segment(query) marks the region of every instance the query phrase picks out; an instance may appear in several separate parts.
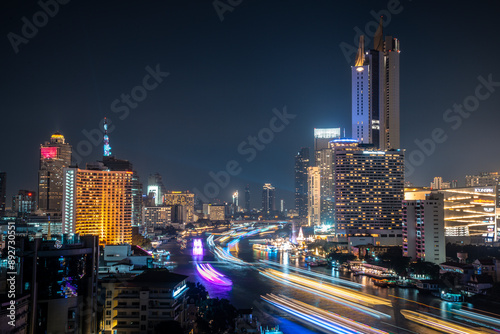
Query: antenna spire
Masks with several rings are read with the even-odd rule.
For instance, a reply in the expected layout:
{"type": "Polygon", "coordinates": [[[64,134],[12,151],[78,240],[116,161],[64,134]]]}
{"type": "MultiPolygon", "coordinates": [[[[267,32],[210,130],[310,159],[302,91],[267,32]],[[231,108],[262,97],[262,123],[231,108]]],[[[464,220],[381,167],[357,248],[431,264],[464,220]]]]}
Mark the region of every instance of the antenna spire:
{"type": "Polygon", "coordinates": [[[358,50],[355,62],[355,66],[363,66],[364,64],[364,35],[361,35],[360,37],[358,50]]]}
{"type": "Polygon", "coordinates": [[[104,156],[111,156],[111,148],[109,144],[109,138],[107,134],[108,125],[107,124],[107,119],[105,116],[104,121],[104,126],[103,124],[104,130],[104,156]]]}

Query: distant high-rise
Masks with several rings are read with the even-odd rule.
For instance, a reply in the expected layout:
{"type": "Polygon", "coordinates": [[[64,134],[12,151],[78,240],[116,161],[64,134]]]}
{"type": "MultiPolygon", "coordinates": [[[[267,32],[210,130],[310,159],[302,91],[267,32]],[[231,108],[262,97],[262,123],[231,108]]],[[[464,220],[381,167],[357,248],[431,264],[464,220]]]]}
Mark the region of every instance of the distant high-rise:
{"type": "Polygon", "coordinates": [[[466,187],[474,187],[476,186],[481,187],[492,186],[496,186],[498,185],[500,180],[500,176],[498,172],[483,172],[476,175],[467,175],[465,179],[466,187]]]}
{"type": "Polygon", "coordinates": [[[183,222],[194,222],[194,194],[187,191],[166,191],[163,196],[163,204],[171,206],[177,205],[181,205],[185,213],[185,217],[183,217],[183,222]]]}
{"type": "Polygon", "coordinates": [[[450,182],[444,182],[442,178],[443,177],[435,177],[431,183],[430,184],[431,189],[436,190],[443,189],[447,189],[451,188],[450,182]]]}
{"type": "Polygon", "coordinates": [[[334,216],[333,175],[333,150],[330,148],[325,148],[317,151],[317,165],[315,165],[319,168],[320,178],[320,193],[321,199],[320,208],[321,216],[320,220],[322,225],[323,224],[329,225],[333,224],[334,216]]]}
{"type": "Polygon", "coordinates": [[[321,182],[320,171],[319,167],[308,167],[308,226],[321,225],[321,182]]]}
{"type": "MultiPolygon", "coordinates": [[[[354,141],[350,143],[344,140],[333,141],[334,155],[334,186],[336,233],[340,235],[352,236],[361,235],[378,235],[382,238],[402,238],[402,201],[404,197],[404,151],[394,150],[379,151],[365,148],[354,141]]],[[[387,243],[397,239],[386,239],[387,243]]]]}
{"type": "Polygon", "coordinates": [[[12,210],[20,216],[25,216],[35,211],[36,211],[36,194],[34,191],[24,190],[19,190],[17,195],[13,196],[12,201],[12,210]]]}
{"type": "Polygon", "coordinates": [[[65,140],[64,136],[59,133],[54,133],[51,137],[49,142],[40,145],[40,160],[38,176],[38,208],[45,212],[60,212],[62,208],[63,184],[63,168],[70,166],[71,162],[72,147],[65,140]]]}
{"type": "Polygon", "coordinates": [[[302,148],[295,157],[295,208],[300,218],[306,218],[308,214],[308,208],[307,210],[308,202],[308,172],[307,170],[310,165],[309,157],[309,148],[302,148]]]}
{"type": "Polygon", "coordinates": [[[132,171],[111,171],[101,163],[87,165],[87,169],[71,168],[64,168],[63,232],[64,234],[98,235],[100,244],[114,244],[131,243],[132,237],[132,171]]]}
{"type": "Polygon", "coordinates": [[[0,172],[0,216],[4,214],[5,213],[6,197],[6,176],[7,178],[6,172],[0,172]]]}
{"type": "Polygon", "coordinates": [[[251,210],[250,201],[250,186],[247,184],[245,188],[245,209],[248,214],[251,210]]]}
{"type": "Polygon", "coordinates": [[[354,65],[351,70],[352,74],[352,137],[356,139],[363,144],[371,144],[381,149],[400,149],[400,125],[399,60],[400,48],[398,39],[386,36],[384,41],[381,18],[380,25],[374,37],[374,49],[364,52],[364,36],[360,36],[359,48],[354,65]]]}
{"type": "Polygon", "coordinates": [[[334,139],[340,138],[341,134],[341,128],[315,128],[314,131],[314,149],[315,151],[330,147],[329,146],[329,142],[334,139]]]}
{"type": "Polygon", "coordinates": [[[412,260],[420,260],[439,264],[446,261],[445,245],[446,247],[444,220],[444,194],[434,193],[426,195],[425,200],[407,200],[403,201],[403,255],[412,258],[412,260]]]}
{"type": "Polygon", "coordinates": [[[239,195],[237,190],[233,193],[232,198],[233,205],[235,206],[236,210],[237,209],[239,205],[239,195]]]}
{"type": "Polygon", "coordinates": [[[162,181],[162,176],[158,173],[154,173],[156,174],[150,174],[148,180],[147,194],[146,195],[154,198],[154,203],[155,205],[159,205],[163,204],[163,196],[166,192],[166,189],[162,181]]]}
{"type": "Polygon", "coordinates": [[[275,200],[275,187],[273,187],[270,183],[266,183],[263,187],[262,198],[262,211],[264,215],[268,215],[273,214],[274,211],[276,211],[275,200]]]}

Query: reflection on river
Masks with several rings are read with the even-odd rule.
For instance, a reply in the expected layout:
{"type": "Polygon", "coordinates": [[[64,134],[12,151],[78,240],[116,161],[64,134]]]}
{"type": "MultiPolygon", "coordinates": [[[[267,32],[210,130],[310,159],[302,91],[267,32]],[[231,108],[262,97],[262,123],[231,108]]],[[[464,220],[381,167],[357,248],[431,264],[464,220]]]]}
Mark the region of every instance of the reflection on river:
{"type": "MultiPolygon", "coordinates": [[[[171,270],[177,273],[190,276],[188,280],[199,282],[208,288],[209,296],[229,299],[236,308],[252,308],[266,312],[269,316],[261,321],[271,324],[279,324],[284,333],[297,333],[299,329],[301,333],[319,332],[311,328],[307,329],[262,301],[261,296],[270,293],[277,295],[283,295],[319,308],[391,333],[439,333],[439,332],[408,320],[400,313],[402,309],[433,314],[447,320],[456,320],[450,312],[452,308],[460,308],[455,304],[443,301],[429,295],[421,294],[415,289],[395,288],[383,288],[374,286],[366,276],[354,276],[325,267],[316,267],[313,271],[322,274],[361,283],[361,288],[349,287],[361,292],[386,299],[392,302],[392,306],[382,305],[374,305],[373,309],[390,316],[388,317],[369,316],[361,310],[357,310],[341,302],[336,302],[305,290],[280,283],[264,276],[252,265],[246,266],[217,262],[213,254],[206,249],[203,255],[193,258],[191,247],[181,250],[176,243],[171,243],[161,246],[171,252],[171,261],[177,263],[171,270]],[[202,261],[209,261],[216,270],[229,278],[234,284],[228,286],[209,284],[200,275],[196,269],[196,264],[202,261]]],[[[305,263],[297,258],[292,260],[286,252],[269,252],[252,249],[247,239],[241,239],[236,256],[243,261],[256,265],[262,259],[300,268],[307,271],[311,270],[305,263]]],[[[313,277],[314,280],[327,282],[325,278],[313,277]]],[[[291,275],[297,272],[290,270],[291,275]]],[[[327,283],[335,284],[335,280],[327,283]]]]}

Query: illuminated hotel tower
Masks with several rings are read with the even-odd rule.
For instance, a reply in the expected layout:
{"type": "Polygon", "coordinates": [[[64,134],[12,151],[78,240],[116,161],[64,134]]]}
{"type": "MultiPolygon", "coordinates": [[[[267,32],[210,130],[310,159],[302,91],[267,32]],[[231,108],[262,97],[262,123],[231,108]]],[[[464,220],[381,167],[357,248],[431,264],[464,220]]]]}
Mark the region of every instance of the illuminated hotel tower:
{"type": "Polygon", "coordinates": [[[347,237],[368,235],[379,238],[380,243],[399,244],[402,240],[402,202],[404,198],[404,152],[399,150],[391,150],[379,151],[362,147],[357,144],[355,140],[350,141],[344,139],[332,141],[334,156],[334,187],[335,209],[336,233],[347,237]]]}
{"type": "Polygon", "coordinates": [[[71,163],[72,148],[65,140],[64,136],[59,133],[54,133],[51,137],[49,142],[46,142],[40,146],[40,159],[38,177],[38,208],[45,212],[60,212],[62,208],[63,186],[63,168],[68,167],[71,163]]]}
{"type": "Polygon", "coordinates": [[[379,27],[374,37],[374,49],[364,52],[364,36],[360,36],[360,41],[355,63],[351,68],[352,74],[352,137],[364,144],[373,144],[376,148],[385,149],[400,149],[400,116],[399,77],[399,57],[400,51],[399,40],[390,36],[383,37],[382,18],[379,27]]]}
{"type": "Polygon", "coordinates": [[[101,163],[87,164],[87,169],[69,168],[64,168],[63,229],[63,233],[72,234],[78,233],[82,235],[98,235],[100,244],[114,244],[131,243],[132,235],[132,171],[111,171],[101,163]]]}

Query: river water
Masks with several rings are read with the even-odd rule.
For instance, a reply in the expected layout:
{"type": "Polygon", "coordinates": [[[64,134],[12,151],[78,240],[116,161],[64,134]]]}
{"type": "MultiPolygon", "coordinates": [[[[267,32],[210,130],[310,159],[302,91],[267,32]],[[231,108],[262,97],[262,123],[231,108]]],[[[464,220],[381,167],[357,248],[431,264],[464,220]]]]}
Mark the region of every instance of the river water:
{"type": "MultiPolygon", "coordinates": [[[[415,289],[395,288],[383,288],[374,286],[365,275],[355,277],[350,274],[344,274],[325,267],[315,267],[313,271],[337,277],[349,279],[363,284],[361,291],[392,300],[392,307],[384,306],[377,306],[373,308],[389,315],[391,317],[375,318],[345,305],[325,299],[312,293],[288,286],[272,280],[262,275],[252,266],[239,266],[222,262],[215,262],[211,265],[218,271],[224,274],[232,280],[232,286],[227,287],[214,285],[208,282],[199,275],[196,269],[196,261],[216,261],[214,256],[209,250],[204,240],[204,256],[192,256],[192,242],[188,242],[188,247],[182,251],[176,242],[171,242],[160,247],[171,252],[170,261],[176,262],[174,266],[168,269],[176,273],[189,276],[188,281],[199,282],[205,286],[211,298],[226,298],[237,308],[252,308],[259,311],[261,323],[269,325],[279,325],[281,330],[285,333],[320,333],[321,331],[300,323],[288,316],[269,307],[267,303],[263,302],[260,296],[269,293],[285,295],[303,302],[391,333],[441,333],[407,320],[401,315],[400,310],[405,309],[433,314],[448,320],[456,320],[449,311],[453,308],[465,307],[459,304],[446,302],[432,296],[420,293],[415,289]]],[[[302,261],[289,259],[286,252],[279,252],[271,253],[254,250],[247,239],[241,239],[238,254],[232,253],[242,260],[250,263],[254,263],[261,259],[283,263],[311,271],[302,261]]]]}

